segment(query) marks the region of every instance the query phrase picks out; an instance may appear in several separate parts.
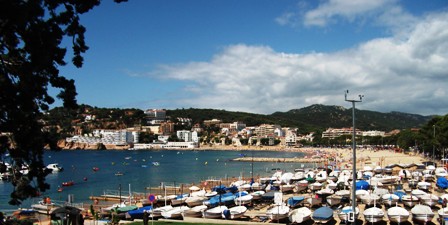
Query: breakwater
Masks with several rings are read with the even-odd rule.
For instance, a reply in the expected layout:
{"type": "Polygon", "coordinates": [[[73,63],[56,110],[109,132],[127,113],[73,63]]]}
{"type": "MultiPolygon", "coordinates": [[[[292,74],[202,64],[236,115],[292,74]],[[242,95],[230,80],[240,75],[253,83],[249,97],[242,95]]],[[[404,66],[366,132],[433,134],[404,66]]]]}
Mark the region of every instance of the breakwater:
{"type": "Polygon", "coordinates": [[[280,158],[262,157],[240,157],[232,160],[232,161],[249,162],[253,162],[251,161],[258,162],[264,162],[293,163],[321,163],[327,161],[327,159],[323,158],[280,158]]]}

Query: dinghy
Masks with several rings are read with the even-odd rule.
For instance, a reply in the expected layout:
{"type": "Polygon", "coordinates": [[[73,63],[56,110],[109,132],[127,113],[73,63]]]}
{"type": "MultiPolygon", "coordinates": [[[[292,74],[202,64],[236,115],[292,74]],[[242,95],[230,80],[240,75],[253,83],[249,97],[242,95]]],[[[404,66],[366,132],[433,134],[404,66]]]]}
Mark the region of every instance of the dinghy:
{"type": "Polygon", "coordinates": [[[326,223],[334,219],[333,216],[333,209],[329,208],[331,207],[324,206],[315,210],[312,214],[312,218],[315,222],[320,223],[326,223]]]}
{"type": "Polygon", "coordinates": [[[372,208],[365,209],[363,213],[365,220],[371,223],[375,223],[380,221],[383,220],[385,214],[383,210],[381,208],[375,207],[370,207],[372,208]]]}
{"type": "Polygon", "coordinates": [[[389,208],[387,211],[387,215],[389,219],[389,221],[394,222],[399,224],[402,222],[403,222],[407,221],[410,215],[409,211],[403,208],[398,206],[396,206],[389,208]]]}
{"type": "Polygon", "coordinates": [[[266,214],[269,218],[273,221],[281,220],[287,218],[289,213],[290,209],[288,206],[284,205],[274,205],[267,209],[266,214]]]}
{"type": "Polygon", "coordinates": [[[238,206],[232,207],[228,209],[225,209],[222,213],[222,217],[225,219],[235,219],[243,217],[245,212],[247,211],[247,207],[240,205],[238,206]]]}
{"type": "Polygon", "coordinates": [[[417,204],[419,205],[415,205],[411,210],[412,215],[414,220],[422,223],[426,223],[432,220],[434,216],[434,214],[429,206],[425,205],[423,205],[417,204]]]}
{"type": "Polygon", "coordinates": [[[310,219],[311,217],[312,212],[309,208],[305,207],[301,207],[293,210],[288,214],[289,221],[292,223],[298,223],[298,224],[306,221],[310,219]]]}

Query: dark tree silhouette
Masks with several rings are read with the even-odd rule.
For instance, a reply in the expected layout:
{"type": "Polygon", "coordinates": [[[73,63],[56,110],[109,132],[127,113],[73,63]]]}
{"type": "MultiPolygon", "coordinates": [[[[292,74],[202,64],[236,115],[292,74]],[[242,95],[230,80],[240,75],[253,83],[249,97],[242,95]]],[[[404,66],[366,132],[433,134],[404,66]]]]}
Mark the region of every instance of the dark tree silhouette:
{"type": "MultiPolygon", "coordinates": [[[[48,108],[54,102],[54,98],[48,94],[48,87],[60,88],[60,93],[56,96],[63,100],[64,107],[73,108],[77,106],[75,84],[73,80],[69,80],[59,73],[58,67],[66,65],[64,58],[67,51],[61,44],[64,38],[71,40],[73,54],[72,63],[78,68],[82,66],[83,60],[82,54],[88,49],[84,39],[85,28],[80,22],[79,16],[87,12],[100,4],[100,0],[0,0],[0,130],[3,136],[0,140],[0,152],[2,156],[0,166],[0,173],[7,172],[6,162],[10,164],[11,183],[14,187],[9,204],[18,205],[25,199],[36,196],[50,187],[45,181],[46,174],[44,170],[43,154],[44,140],[42,125],[39,120],[39,115],[48,108]],[[7,153],[11,154],[8,162],[3,156],[7,153]],[[23,173],[26,166],[29,173],[23,173]]],[[[115,0],[115,2],[122,2],[126,0],[115,0]]]]}

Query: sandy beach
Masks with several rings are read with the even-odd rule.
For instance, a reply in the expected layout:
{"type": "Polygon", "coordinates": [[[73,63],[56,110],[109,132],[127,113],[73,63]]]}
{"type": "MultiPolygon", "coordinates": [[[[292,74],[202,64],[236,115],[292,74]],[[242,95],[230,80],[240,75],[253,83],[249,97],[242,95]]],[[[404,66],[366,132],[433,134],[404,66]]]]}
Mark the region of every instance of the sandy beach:
{"type": "MultiPolygon", "coordinates": [[[[353,152],[351,148],[318,148],[312,147],[292,148],[285,148],[274,146],[264,146],[260,147],[252,146],[246,146],[240,147],[216,145],[214,146],[202,146],[200,150],[243,150],[266,151],[275,151],[302,152],[306,154],[308,159],[318,155],[318,157],[334,158],[343,166],[348,165],[350,168],[353,160],[353,152]]],[[[376,150],[360,148],[356,148],[356,153],[357,165],[362,166],[366,165],[373,166],[380,166],[382,167],[393,164],[410,164],[414,163],[417,164],[428,160],[423,155],[407,154],[400,152],[396,152],[392,149],[382,150],[376,150]]],[[[282,157],[280,153],[278,157],[282,157]]]]}

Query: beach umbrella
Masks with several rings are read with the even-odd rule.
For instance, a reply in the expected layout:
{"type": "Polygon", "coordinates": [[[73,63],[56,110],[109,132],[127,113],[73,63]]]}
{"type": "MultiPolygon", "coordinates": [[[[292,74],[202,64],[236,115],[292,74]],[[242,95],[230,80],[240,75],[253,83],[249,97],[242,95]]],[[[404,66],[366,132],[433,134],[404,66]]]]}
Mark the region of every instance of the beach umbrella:
{"type": "Polygon", "coordinates": [[[189,190],[193,191],[197,191],[201,189],[200,188],[196,186],[193,186],[189,188],[189,190]]]}

